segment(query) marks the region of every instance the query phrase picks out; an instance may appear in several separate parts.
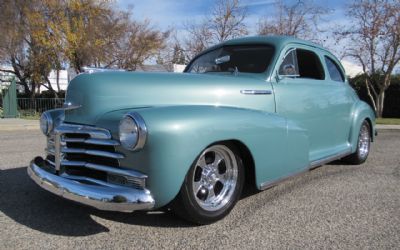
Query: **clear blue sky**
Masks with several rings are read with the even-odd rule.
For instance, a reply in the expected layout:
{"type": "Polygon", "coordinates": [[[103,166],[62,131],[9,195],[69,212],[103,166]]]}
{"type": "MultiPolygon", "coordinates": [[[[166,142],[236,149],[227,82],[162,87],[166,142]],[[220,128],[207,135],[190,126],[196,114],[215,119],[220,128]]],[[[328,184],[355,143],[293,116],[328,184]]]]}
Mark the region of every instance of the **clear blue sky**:
{"type": "MultiPolygon", "coordinates": [[[[201,20],[203,16],[208,14],[215,0],[117,0],[118,7],[122,9],[133,7],[133,14],[134,18],[140,20],[149,19],[157,27],[163,29],[173,28],[178,30],[182,28],[183,23],[192,21],[201,20]]],[[[248,14],[247,23],[249,27],[255,27],[260,17],[270,14],[273,10],[273,5],[274,0],[242,0],[241,3],[248,8],[248,14]]],[[[330,1],[314,0],[314,3],[322,7],[332,9],[333,11],[330,15],[326,16],[326,20],[337,23],[341,23],[345,21],[344,12],[346,5],[349,1],[343,0],[330,1]]],[[[288,0],[289,4],[292,1],[294,0],[288,0]]]]}

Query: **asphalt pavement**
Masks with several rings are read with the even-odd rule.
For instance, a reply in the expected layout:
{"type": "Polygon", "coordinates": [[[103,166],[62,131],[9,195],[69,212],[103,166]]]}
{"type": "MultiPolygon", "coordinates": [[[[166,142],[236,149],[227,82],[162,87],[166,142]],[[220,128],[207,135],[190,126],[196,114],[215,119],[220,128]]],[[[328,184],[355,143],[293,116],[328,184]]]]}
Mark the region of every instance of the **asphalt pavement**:
{"type": "Polygon", "coordinates": [[[238,203],[229,216],[215,224],[204,226],[194,226],[176,217],[169,212],[137,212],[130,214],[99,211],[70,202],[44,191],[29,179],[26,173],[27,164],[34,156],[43,154],[45,139],[38,130],[22,130],[18,131],[0,131],[0,249],[107,249],[111,248],[126,249],[288,249],[400,249],[400,130],[381,130],[368,160],[364,165],[355,166],[336,163],[323,166],[262,192],[249,191],[238,203]]]}

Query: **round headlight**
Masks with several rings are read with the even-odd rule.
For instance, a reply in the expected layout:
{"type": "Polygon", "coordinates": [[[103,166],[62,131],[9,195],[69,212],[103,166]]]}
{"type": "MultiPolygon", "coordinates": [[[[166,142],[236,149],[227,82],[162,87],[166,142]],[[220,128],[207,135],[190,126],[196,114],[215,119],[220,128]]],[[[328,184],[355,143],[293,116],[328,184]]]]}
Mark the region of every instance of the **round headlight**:
{"type": "Polygon", "coordinates": [[[147,134],[147,130],[144,122],[141,116],[137,113],[132,112],[125,115],[121,120],[119,126],[119,138],[122,146],[127,149],[132,151],[141,149],[144,145],[146,140],[147,134]]]}
{"type": "Polygon", "coordinates": [[[40,128],[44,135],[48,135],[51,131],[53,128],[53,121],[51,117],[48,112],[43,112],[40,119],[40,128]]]}

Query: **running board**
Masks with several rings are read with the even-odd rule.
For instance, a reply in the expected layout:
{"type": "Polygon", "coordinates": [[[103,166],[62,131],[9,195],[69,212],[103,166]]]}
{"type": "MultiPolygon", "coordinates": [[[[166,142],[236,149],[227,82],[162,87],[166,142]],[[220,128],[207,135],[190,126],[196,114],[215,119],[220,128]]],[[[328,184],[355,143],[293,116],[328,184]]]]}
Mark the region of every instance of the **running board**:
{"type": "Polygon", "coordinates": [[[296,177],[305,173],[317,167],[325,164],[342,158],[351,154],[351,150],[350,148],[347,150],[342,152],[322,159],[316,160],[310,163],[310,165],[305,169],[301,171],[279,179],[275,181],[269,182],[265,182],[260,185],[260,189],[263,190],[267,189],[287,180],[296,177]]]}

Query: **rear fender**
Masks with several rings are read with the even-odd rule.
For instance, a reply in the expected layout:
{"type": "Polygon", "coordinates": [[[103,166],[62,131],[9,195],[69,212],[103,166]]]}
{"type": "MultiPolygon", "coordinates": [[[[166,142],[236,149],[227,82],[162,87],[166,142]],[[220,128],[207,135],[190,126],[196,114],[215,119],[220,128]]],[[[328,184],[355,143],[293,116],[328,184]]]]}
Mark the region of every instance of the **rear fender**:
{"type": "Polygon", "coordinates": [[[362,124],[364,120],[368,120],[370,124],[371,128],[371,137],[372,141],[374,141],[376,128],[375,125],[375,121],[376,117],[374,112],[368,104],[360,100],[360,101],[356,102],[353,108],[352,115],[352,124],[349,137],[349,141],[351,145],[352,153],[354,153],[357,149],[357,145],[359,133],[362,124]]]}

